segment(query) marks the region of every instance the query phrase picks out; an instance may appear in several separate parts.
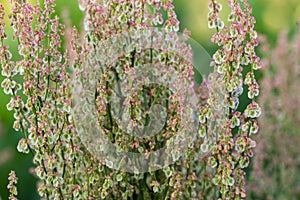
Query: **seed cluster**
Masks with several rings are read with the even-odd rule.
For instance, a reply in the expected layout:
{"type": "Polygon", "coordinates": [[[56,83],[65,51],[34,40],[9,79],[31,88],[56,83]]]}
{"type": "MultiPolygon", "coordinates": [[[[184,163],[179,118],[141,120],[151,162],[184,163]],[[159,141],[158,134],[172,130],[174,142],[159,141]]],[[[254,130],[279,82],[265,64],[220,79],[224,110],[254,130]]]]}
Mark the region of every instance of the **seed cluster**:
{"type": "MultiPolygon", "coordinates": [[[[144,173],[134,173],[113,169],[114,164],[101,159],[85,145],[87,139],[78,134],[76,119],[71,112],[74,105],[72,93],[73,77],[81,78],[81,86],[86,86],[95,80],[95,90],[92,94],[83,90],[85,96],[96,109],[92,110],[84,104],[76,111],[88,114],[95,111],[97,117],[95,125],[100,127],[103,134],[116,146],[118,151],[127,151],[146,155],[165,146],[173,146],[178,141],[187,139],[180,132],[183,125],[182,114],[190,116],[193,106],[185,108],[184,103],[193,93],[193,70],[191,48],[176,36],[180,26],[171,0],[79,0],[79,7],[85,14],[84,25],[86,33],[82,40],[75,28],[72,33],[71,49],[62,52],[62,42],[65,28],[54,11],[55,5],[54,0],[45,0],[43,5],[38,4],[32,5],[22,0],[12,0],[13,8],[9,16],[14,38],[18,43],[18,51],[22,59],[14,62],[8,46],[4,43],[7,37],[4,31],[4,7],[0,5],[0,58],[4,80],[2,84],[5,93],[12,96],[6,108],[14,111],[14,129],[24,134],[17,147],[18,151],[32,154],[35,167],[33,172],[39,178],[38,191],[43,199],[208,199],[240,199],[246,197],[244,168],[248,166],[255,142],[250,135],[257,133],[258,127],[256,119],[262,111],[254,99],[259,93],[259,87],[255,78],[255,70],[261,69],[261,61],[256,55],[254,49],[257,45],[257,34],[254,30],[255,21],[248,1],[227,1],[232,11],[228,18],[230,25],[226,25],[217,15],[223,7],[214,0],[210,1],[209,27],[217,30],[211,40],[221,48],[213,55],[212,65],[216,72],[205,79],[197,92],[196,104],[201,106],[194,116],[197,130],[188,135],[194,137],[183,152],[170,152],[175,163],[144,173]],[[125,32],[136,33],[131,38],[139,38],[138,30],[146,30],[152,27],[159,27],[167,34],[167,38],[149,37],[150,47],[146,49],[140,49],[136,46],[128,46],[125,54],[116,56],[116,49],[107,48],[101,49],[104,43],[125,32]],[[133,130],[133,127],[149,125],[152,117],[157,115],[166,117],[163,131],[151,137],[138,138],[127,135],[121,129],[120,121],[112,116],[113,110],[121,107],[128,111],[121,118],[128,119],[125,124],[128,130],[133,130]],[[142,86],[133,83],[140,69],[149,63],[149,77],[164,73],[162,80],[172,79],[175,73],[183,82],[175,81],[173,87],[179,89],[179,93],[172,93],[166,86],[153,83],[142,86]],[[118,94],[118,80],[125,80],[123,90],[131,93],[120,106],[112,107],[111,102],[118,94]],[[252,101],[244,111],[238,111],[239,99],[245,87],[248,91],[248,96],[252,101]],[[155,104],[166,104],[166,110],[159,110],[155,104]],[[210,156],[201,156],[211,151],[210,156]]],[[[184,31],[184,37],[189,37],[188,31],[184,31]]],[[[87,118],[81,120],[87,123],[91,118],[87,118]]],[[[191,129],[183,129],[190,133],[191,129]]],[[[123,102],[120,96],[118,102],[123,102]]],[[[16,195],[15,189],[11,194],[16,195]]]]}
{"type": "Polygon", "coordinates": [[[226,119],[222,127],[223,131],[213,148],[211,157],[209,159],[211,166],[216,169],[216,173],[213,179],[214,184],[217,186],[220,193],[220,199],[240,199],[246,197],[245,178],[246,172],[243,170],[249,165],[250,159],[253,155],[253,149],[257,143],[252,139],[251,135],[258,132],[258,127],[256,119],[261,115],[261,107],[255,102],[255,98],[259,93],[259,86],[255,77],[255,71],[262,67],[262,63],[255,52],[255,48],[258,44],[257,33],[254,29],[255,20],[252,15],[252,9],[247,0],[240,1],[232,0],[228,0],[228,4],[231,12],[228,16],[227,22],[222,21],[219,17],[219,14],[222,9],[222,5],[215,0],[211,0],[209,5],[208,24],[209,28],[216,29],[216,33],[212,36],[212,42],[217,44],[219,48],[213,56],[213,60],[211,64],[219,74],[218,78],[225,86],[222,92],[226,100],[223,105],[226,109],[226,119]],[[239,106],[239,101],[244,89],[248,90],[248,98],[252,101],[243,111],[239,106]]]}

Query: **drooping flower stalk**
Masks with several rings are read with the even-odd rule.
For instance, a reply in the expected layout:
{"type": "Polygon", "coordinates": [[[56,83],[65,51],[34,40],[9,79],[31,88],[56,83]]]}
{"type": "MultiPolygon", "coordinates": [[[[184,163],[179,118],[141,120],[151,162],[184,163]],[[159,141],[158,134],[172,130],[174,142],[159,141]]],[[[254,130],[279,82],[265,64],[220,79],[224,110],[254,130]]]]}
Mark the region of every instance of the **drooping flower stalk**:
{"type": "MultiPolygon", "coordinates": [[[[248,167],[250,159],[253,155],[253,149],[256,144],[251,135],[257,133],[258,127],[256,119],[261,113],[261,109],[254,99],[259,93],[259,87],[255,77],[255,71],[261,68],[262,64],[255,52],[255,48],[258,44],[257,37],[257,33],[254,29],[255,20],[252,14],[252,9],[247,0],[242,1],[230,0],[228,2],[231,12],[228,16],[227,22],[222,21],[219,14],[222,9],[222,5],[215,0],[211,0],[209,6],[208,24],[209,28],[216,29],[216,33],[212,37],[212,42],[217,44],[219,48],[213,56],[213,60],[211,64],[219,74],[217,82],[221,83],[226,87],[223,87],[222,92],[226,100],[222,106],[226,109],[226,117],[223,123],[222,132],[217,138],[215,145],[213,145],[211,158],[209,158],[210,164],[216,171],[213,181],[218,188],[220,199],[240,199],[246,197],[245,178],[245,173],[244,168],[248,167]],[[248,90],[248,97],[252,102],[243,110],[239,106],[239,99],[242,94],[244,88],[248,90]]],[[[210,106],[214,104],[214,101],[209,101],[210,106]]]]}
{"type": "Polygon", "coordinates": [[[10,194],[8,198],[10,199],[8,200],[17,200],[18,191],[17,190],[16,184],[18,183],[18,179],[16,175],[15,171],[11,171],[9,174],[9,179],[8,177],[9,183],[7,187],[9,191],[10,194]]]}

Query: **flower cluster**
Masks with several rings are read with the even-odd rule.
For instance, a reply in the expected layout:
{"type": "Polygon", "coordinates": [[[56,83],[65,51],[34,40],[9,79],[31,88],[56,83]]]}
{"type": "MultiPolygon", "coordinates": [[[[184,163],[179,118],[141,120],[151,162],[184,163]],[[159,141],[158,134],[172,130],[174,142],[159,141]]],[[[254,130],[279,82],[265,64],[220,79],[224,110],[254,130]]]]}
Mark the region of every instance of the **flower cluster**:
{"type": "Polygon", "coordinates": [[[46,0],[43,7],[38,3],[33,5],[20,0],[12,1],[13,6],[9,17],[14,33],[13,37],[18,43],[18,50],[23,59],[17,61],[13,61],[9,48],[5,43],[6,36],[3,31],[5,24],[3,20],[4,13],[1,5],[1,58],[2,74],[5,78],[2,84],[4,91],[12,96],[10,101],[7,105],[7,110],[13,110],[15,121],[13,126],[15,130],[19,131],[23,134],[23,138],[19,141],[17,149],[21,152],[26,153],[31,153],[34,157],[33,161],[36,166],[34,171],[36,176],[40,178],[38,190],[41,197],[60,199],[74,197],[75,186],[82,183],[80,179],[86,180],[86,173],[81,177],[75,176],[77,168],[83,168],[83,171],[87,171],[89,164],[83,161],[84,157],[87,153],[81,150],[80,143],[75,134],[70,113],[70,108],[71,104],[69,88],[69,75],[67,72],[69,65],[68,57],[61,52],[61,46],[64,27],[59,21],[59,19],[54,13],[55,3],[51,0],[46,0]]]}
{"type": "MultiPolygon", "coordinates": [[[[75,76],[84,69],[93,70],[93,67],[85,68],[87,59],[100,43],[124,31],[139,29],[140,30],[154,26],[160,27],[171,36],[167,38],[169,46],[154,46],[159,49],[131,49],[128,54],[116,58],[119,67],[110,67],[101,75],[95,91],[95,103],[97,107],[98,123],[107,135],[121,150],[144,154],[159,149],[170,139],[169,146],[173,144],[170,138],[178,133],[181,120],[179,115],[183,109],[182,103],[187,93],[193,86],[189,81],[193,77],[191,52],[189,46],[179,40],[175,43],[176,37],[171,34],[179,30],[179,24],[171,0],[151,0],[80,1],[80,8],[86,13],[85,24],[86,33],[84,41],[80,41],[78,32],[74,29],[72,43],[72,55],[68,51],[62,52],[62,39],[64,35],[64,28],[54,10],[55,4],[53,0],[45,0],[43,5],[38,4],[32,5],[22,0],[12,0],[12,10],[9,16],[14,33],[13,37],[17,40],[19,53],[23,58],[18,61],[13,61],[9,48],[5,43],[6,38],[3,6],[0,7],[1,44],[0,48],[1,54],[2,75],[5,77],[2,86],[11,99],[6,108],[14,111],[14,128],[22,133],[23,137],[17,147],[18,151],[32,154],[35,167],[33,172],[39,178],[38,191],[41,197],[45,199],[134,199],[138,198],[147,199],[200,199],[209,195],[207,191],[210,185],[206,164],[198,158],[203,137],[198,137],[195,143],[191,143],[181,159],[178,152],[173,152],[172,156],[176,162],[161,169],[139,174],[110,169],[113,163],[105,162],[98,158],[88,150],[79,137],[71,110],[73,101],[71,76],[75,76]],[[163,132],[151,138],[141,139],[128,136],[121,131],[115,119],[111,118],[110,112],[113,108],[108,102],[111,96],[111,90],[116,85],[112,78],[116,73],[119,79],[127,75],[135,75],[135,68],[146,63],[157,64],[169,66],[162,70],[173,70],[184,81],[175,83],[174,88],[189,84],[190,88],[181,91],[177,96],[164,87],[157,84],[146,85],[143,89],[137,88],[125,106],[131,111],[129,116],[124,117],[132,119],[129,124],[142,125],[151,117],[151,113],[141,109],[142,105],[152,108],[153,112],[161,112],[155,104],[168,104],[166,110],[160,114],[168,119],[163,132]],[[161,11],[166,13],[165,19],[161,11]],[[186,55],[184,59],[179,55],[186,55]]],[[[158,69],[152,71],[153,75],[158,73],[158,69]]],[[[164,45],[157,40],[155,45],[164,45]]],[[[96,62],[99,57],[88,61],[96,62]]],[[[165,74],[170,76],[170,71],[165,74]]],[[[173,78],[167,76],[163,78],[173,78]]]]}
{"type": "MultiPolygon", "coordinates": [[[[216,143],[212,145],[212,154],[209,158],[209,163],[215,170],[215,174],[212,180],[219,190],[219,199],[242,199],[246,197],[245,178],[245,172],[243,169],[249,165],[250,158],[253,156],[253,149],[256,145],[251,136],[252,133],[256,133],[258,128],[256,118],[260,116],[261,112],[261,108],[254,100],[259,93],[259,86],[255,78],[255,70],[262,68],[262,63],[255,52],[255,48],[258,44],[257,33],[254,29],[255,20],[252,14],[252,9],[247,0],[242,1],[228,0],[228,4],[230,8],[231,12],[228,16],[228,25],[218,16],[223,6],[215,0],[211,0],[209,5],[208,24],[209,28],[216,29],[216,33],[212,37],[212,42],[217,44],[219,48],[213,56],[213,60],[211,64],[218,73],[217,80],[224,86],[221,90],[225,100],[222,105],[225,109],[226,116],[217,139],[216,143]],[[248,89],[248,96],[251,102],[244,111],[239,108],[239,98],[243,93],[244,89],[248,89]],[[244,78],[244,72],[248,72],[244,78]]],[[[215,101],[209,99],[208,106],[216,108],[215,101]]]]}
{"type": "Polygon", "coordinates": [[[18,179],[14,171],[11,171],[9,174],[9,179],[8,177],[9,183],[7,187],[9,190],[10,195],[9,196],[9,200],[17,200],[16,195],[17,197],[18,193],[16,185],[18,183],[18,179]]]}
{"type": "MultiPolygon", "coordinates": [[[[261,63],[254,50],[257,43],[257,33],[253,30],[255,21],[251,14],[251,7],[246,0],[242,1],[241,5],[235,1],[228,1],[232,12],[228,17],[229,27],[217,16],[223,7],[214,0],[210,2],[209,27],[217,29],[217,33],[213,35],[212,41],[221,47],[214,55],[212,64],[217,72],[205,79],[199,90],[198,104],[204,104],[196,115],[184,103],[193,91],[193,70],[191,48],[176,36],[179,26],[172,0],[79,0],[80,9],[85,12],[84,24],[86,32],[84,39],[80,39],[77,30],[73,30],[71,55],[68,50],[62,51],[62,39],[65,33],[64,28],[54,10],[55,6],[54,0],[45,0],[43,5],[38,4],[32,5],[22,0],[12,0],[13,7],[9,16],[14,33],[14,38],[18,43],[18,51],[23,59],[13,62],[9,47],[4,43],[7,37],[4,31],[4,9],[0,5],[0,58],[4,79],[2,83],[5,93],[12,96],[6,108],[14,111],[14,128],[22,133],[23,137],[17,147],[18,151],[32,154],[35,166],[34,173],[39,179],[38,190],[41,197],[48,199],[213,199],[217,197],[223,199],[239,199],[245,197],[244,168],[248,166],[252,151],[256,144],[250,136],[258,131],[256,119],[262,111],[254,99],[259,93],[259,87],[255,78],[255,70],[261,69],[261,63]],[[95,148],[96,152],[104,150],[100,144],[104,139],[95,133],[93,138],[82,137],[79,121],[84,122],[88,128],[97,126],[102,134],[116,146],[116,155],[121,152],[139,153],[157,160],[151,153],[165,146],[178,147],[177,141],[189,141],[184,152],[173,151],[169,152],[175,162],[143,173],[133,173],[112,168],[116,163],[99,158],[91,149],[95,148]],[[181,81],[172,82],[172,87],[178,90],[176,94],[165,85],[154,83],[141,85],[135,81],[139,72],[146,74],[140,82],[145,82],[160,73],[164,75],[160,78],[165,82],[172,80],[175,74],[181,81]],[[124,46],[125,54],[118,55],[119,49],[108,48],[119,43],[113,38],[125,32],[134,33],[130,38],[130,45],[124,46]],[[163,127],[162,131],[149,137],[134,137],[121,130],[125,125],[129,131],[143,133],[139,127],[146,126],[155,131],[155,127],[163,127]],[[81,99],[87,99],[89,104],[79,104],[71,89],[78,83],[70,79],[75,77],[80,83],[78,89],[91,85],[95,86],[93,92],[82,90],[81,99]],[[239,98],[246,86],[251,102],[243,112],[238,110],[239,98]],[[191,112],[196,121],[197,131],[193,132],[189,124],[182,119],[182,115],[191,116],[191,112]],[[145,49],[134,46],[132,40],[141,38],[141,34],[147,35],[145,49]],[[182,126],[192,133],[193,140],[188,140],[180,134],[182,126]],[[165,35],[152,36],[150,31],[152,27],[161,27],[165,35]],[[122,108],[128,112],[121,112],[120,118],[126,119],[123,124],[111,113],[122,108]],[[163,124],[158,120],[152,120],[157,115],[166,119],[163,124]],[[87,117],[78,119],[76,113],[83,113],[87,117]],[[119,95],[123,92],[132,92],[130,96],[119,95]],[[211,155],[203,159],[202,155],[210,151],[211,155]],[[247,68],[249,72],[244,79],[243,73],[247,68]],[[96,114],[97,119],[90,118],[92,112],[96,114]],[[125,83],[120,91],[120,79],[125,83]],[[70,112],[78,104],[80,109],[70,112]],[[165,109],[160,109],[159,104],[165,105],[165,109]],[[211,90],[204,91],[207,84],[211,90]],[[143,71],[145,65],[150,67],[143,71]],[[218,120],[217,126],[212,125],[218,120]],[[20,76],[22,80],[16,78],[20,76]]],[[[128,168],[134,168],[134,159],[118,162],[127,164],[128,168]]],[[[121,40],[121,47],[128,41],[121,40]]]]}
{"type": "Polygon", "coordinates": [[[300,96],[298,92],[300,72],[299,58],[300,54],[300,28],[290,41],[287,31],[282,31],[278,37],[276,46],[271,48],[266,37],[261,37],[262,45],[260,49],[264,56],[264,76],[261,83],[262,89],[262,94],[259,99],[261,105],[264,111],[260,120],[260,134],[256,136],[259,141],[255,150],[255,155],[253,161],[253,166],[248,183],[249,190],[252,191],[248,194],[254,199],[298,199],[300,195],[299,173],[300,159],[299,143],[300,139],[299,133],[300,111],[300,96]]]}
{"type": "MultiPolygon", "coordinates": [[[[179,22],[173,9],[172,1],[140,1],[122,1],[82,2],[81,9],[86,12],[85,27],[87,32],[85,45],[74,42],[74,49],[77,53],[78,63],[83,63],[75,67],[76,76],[82,77],[83,81],[79,86],[85,88],[95,80],[89,73],[96,75],[96,94],[92,97],[88,91],[82,90],[82,95],[92,101],[95,99],[98,123],[104,136],[110,138],[111,142],[117,146],[116,155],[120,152],[133,152],[147,155],[169,144],[174,145],[171,138],[177,135],[180,129],[180,116],[185,95],[194,85],[188,84],[190,88],[184,88],[193,76],[190,48],[172,33],[178,31],[179,22]],[[163,130],[158,134],[145,138],[133,137],[124,131],[137,132],[133,127],[146,126],[151,118],[155,117],[156,109],[160,112],[157,116],[163,116],[167,117],[163,130]],[[182,82],[174,82],[173,87],[178,88],[179,94],[174,94],[159,83],[153,83],[148,85],[140,86],[136,78],[141,73],[145,73],[142,82],[163,73],[162,79],[166,81],[176,75],[181,77],[182,82]],[[117,42],[125,40],[122,36],[123,32],[130,32],[130,42],[124,54],[119,55],[120,49],[115,47],[117,42]],[[153,31],[152,26],[162,26],[162,33],[166,33],[165,38],[155,36],[158,32],[153,31]],[[130,112],[121,112],[120,118],[127,123],[120,123],[117,119],[112,117],[112,113],[118,113],[123,109],[130,112]],[[142,40],[144,49],[134,46],[132,40],[137,38],[142,40]],[[166,110],[159,110],[158,104],[165,104],[166,110]],[[163,19],[160,10],[165,10],[167,18],[163,19]],[[125,83],[120,91],[119,79],[125,83]],[[129,97],[121,93],[130,93],[134,94],[129,97]],[[148,38],[142,38],[142,34],[148,34],[148,38]],[[142,67],[148,64],[149,69],[142,67]]],[[[207,168],[198,157],[203,138],[197,136],[196,142],[190,145],[181,160],[179,157],[181,152],[172,152],[172,158],[178,161],[161,169],[140,174],[127,173],[109,169],[103,163],[113,168],[116,163],[103,160],[102,167],[101,176],[111,178],[109,182],[99,189],[101,193],[101,198],[135,198],[140,197],[144,199],[200,199],[208,195],[209,177],[204,176],[207,168]]],[[[85,106],[83,102],[79,101],[78,114],[90,112],[89,105],[85,106]]],[[[94,146],[98,146],[95,138],[85,136],[81,139],[94,146]]],[[[128,159],[126,163],[127,167],[135,169],[134,160],[128,159]]],[[[94,156],[102,151],[100,147],[93,152],[94,156]]],[[[87,117],[83,125],[92,118],[87,117]]],[[[97,157],[100,161],[103,155],[97,157]]],[[[103,138],[98,136],[97,141],[103,138]]],[[[90,171],[94,173],[95,168],[90,171]]]]}

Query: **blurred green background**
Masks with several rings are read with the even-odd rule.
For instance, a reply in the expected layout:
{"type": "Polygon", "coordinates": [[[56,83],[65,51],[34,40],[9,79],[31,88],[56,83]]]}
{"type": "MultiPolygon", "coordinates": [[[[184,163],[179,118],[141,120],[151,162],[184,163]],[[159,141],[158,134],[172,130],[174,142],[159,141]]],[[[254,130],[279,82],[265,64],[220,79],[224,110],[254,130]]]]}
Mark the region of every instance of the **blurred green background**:
{"type": "MultiPolygon", "coordinates": [[[[13,113],[7,111],[6,106],[9,100],[8,96],[4,94],[2,88],[0,90],[0,197],[7,200],[8,192],[6,186],[8,182],[7,178],[10,170],[15,170],[19,179],[18,187],[19,199],[31,200],[38,199],[35,180],[33,176],[28,172],[33,165],[31,156],[22,154],[17,152],[16,147],[21,134],[17,133],[12,129],[13,119],[13,113]]],[[[287,29],[291,36],[296,29],[297,20],[300,19],[300,0],[289,0],[285,1],[279,0],[250,0],[257,23],[256,30],[262,34],[267,35],[272,44],[275,43],[278,33],[282,30],[287,29]]],[[[174,0],[175,8],[176,12],[181,23],[181,31],[185,28],[191,31],[193,39],[197,41],[212,55],[216,48],[209,40],[213,32],[207,28],[207,19],[208,8],[207,10],[208,0],[174,0]]],[[[68,12],[71,25],[80,28],[82,23],[83,13],[77,8],[77,0],[56,0],[57,7],[56,8],[57,13],[62,17],[64,12],[68,12]]],[[[18,59],[17,48],[16,43],[12,41],[7,41],[15,59],[18,59]]],[[[0,1],[4,5],[7,15],[10,11],[11,7],[8,0],[0,0],[0,1]]],[[[222,12],[224,16],[228,14],[228,10],[224,9],[222,12]]],[[[7,28],[7,33],[11,34],[12,30],[7,28]]],[[[221,3],[225,5],[225,0],[222,0],[221,3]]],[[[6,16],[7,25],[10,24],[6,16]]],[[[35,0],[30,1],[34,4],[35,0]]],[[[1,76],[0,81],[4,79],[1,76]]]]}

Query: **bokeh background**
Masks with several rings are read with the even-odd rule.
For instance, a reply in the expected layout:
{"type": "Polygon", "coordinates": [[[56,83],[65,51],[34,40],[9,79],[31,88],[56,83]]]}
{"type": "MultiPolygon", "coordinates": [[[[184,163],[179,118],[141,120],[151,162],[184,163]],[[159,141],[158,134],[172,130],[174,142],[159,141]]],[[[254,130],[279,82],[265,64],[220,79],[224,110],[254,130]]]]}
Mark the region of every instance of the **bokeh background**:
{"type": "MultiPolygon", "coordinates": [[[[31,156],[18,153],[16,149],[17,143],[22,135],[12,130],[13,118],[13,113],[6,110],[6,105],[9,100],[8,96],[4,94],[2,88],[0,90],[0,198],[7,199],[8,195],[8,191],[6,188],[8,175],[11,170],[15,170],[19,180],[18,187],[19,199],[31,200],[38,199],[36,188],[36,183],[34,178],[29,172],[31,166],[33,166],[31,156]]],[[[261,34],[266,35],[272,46],[275,45],[279,33],[283,30],[287,30],[290,37],[295,33],[297,26],[297,21],[300,20],[300,0],[250,0],[257,23],[256,30],[261,34]]],[[[186,28],[191,31],[192,38],[197,41],[212,55],[217,47],[210,42],[210,38],[213,33],[207,26],[208,0],[174,0],[175,10],[181,23],[180,28],[182,30],[186,28]]],[[[79,9],[77,4],[77,0],[56,0],[57,5],[56,10],[63,22],[81,29],[83,14],[79,9]]],[[[15,59],[18,59],[17,47],[15,41],[7,41],[15,59]]],[[[11,7],[8,0],[0,0],[0,1],[4,5],[7,15],[10,11],[11,7]]],[[[229,13],[225,6],[223,13],[224,17],[229,13]]],[[[12,30],[8,27],[6,31],[11,36],[12,30]]],[[[6,24],[10,24],[6,15],[6,24]]],[[[226,1],[218,1],[225,5],[226,1]]],[[[35,3],[35,0],[29,0],[29,2],[35,3]]],[[[0,82],[4,79],[0,76],[0,82]]]]}

